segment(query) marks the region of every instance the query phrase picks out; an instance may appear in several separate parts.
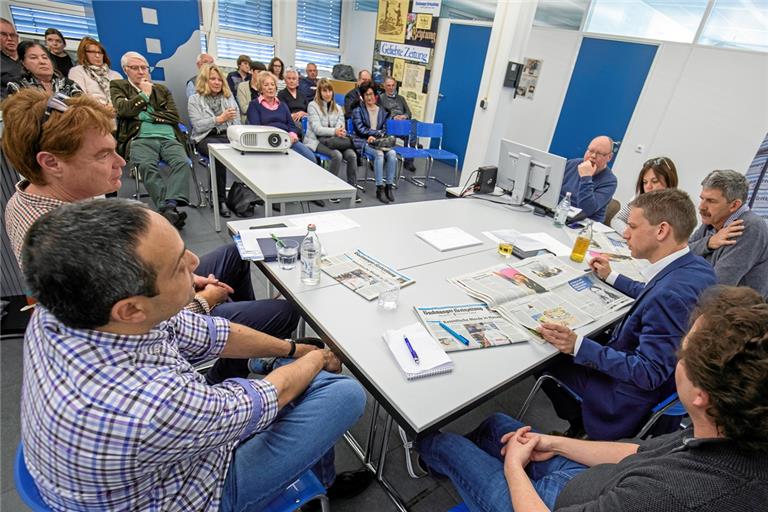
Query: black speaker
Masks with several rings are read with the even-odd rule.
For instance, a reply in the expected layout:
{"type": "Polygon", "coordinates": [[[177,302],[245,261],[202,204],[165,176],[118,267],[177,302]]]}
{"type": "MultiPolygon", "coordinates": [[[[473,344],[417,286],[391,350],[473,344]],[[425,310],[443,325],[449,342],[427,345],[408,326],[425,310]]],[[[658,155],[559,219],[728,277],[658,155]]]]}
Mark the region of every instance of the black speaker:
{"type": "Polygon", "coordinates": [[[497,179],[497,166],[485,166],[478,169],[478,173],[474,187],[474,192],[481,194],[489,194],[494,192],[497,179]]]}

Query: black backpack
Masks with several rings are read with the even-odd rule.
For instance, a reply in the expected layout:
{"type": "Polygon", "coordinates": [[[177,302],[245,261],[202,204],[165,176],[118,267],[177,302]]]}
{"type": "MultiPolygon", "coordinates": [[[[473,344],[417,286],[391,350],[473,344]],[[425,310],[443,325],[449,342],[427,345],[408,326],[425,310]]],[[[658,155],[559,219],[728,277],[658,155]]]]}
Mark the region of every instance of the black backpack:
{"type": "Polygon", "coordinates": [[[332,73],[332,77],[337,80],[350,81],[355,81],[356,79],[353,69],[351,66],[344,64],[336,64],[333,68],[332,73]]]}
{"type": "Polygon", "coordinates": [[[259,197],[242,182],[236,180],[228,191],[226,203],[229,209],[239,217],[251,217],[254,213],[255,203],[263,204],[259,197]]]}

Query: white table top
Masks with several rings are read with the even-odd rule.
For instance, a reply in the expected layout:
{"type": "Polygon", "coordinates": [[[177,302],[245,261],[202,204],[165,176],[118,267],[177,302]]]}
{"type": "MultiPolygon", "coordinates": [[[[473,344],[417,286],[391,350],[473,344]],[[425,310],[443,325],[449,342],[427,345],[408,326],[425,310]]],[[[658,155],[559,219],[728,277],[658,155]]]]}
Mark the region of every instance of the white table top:
{"type": "MultiPolygon", "coordinates": [[[[476,301],[445,279],[493,265],[505,260],[496,252],[496,245],[482,235],[483,231],[511,228],[524,232],[546,232],[567,245],[572,245],[565,228],[554,228],[551,219],[514,211],[485,201],[449,199],[342,211],[351,219],[360,224],[360,228],[322,235],[321,240],[328,255],[360,249],[415,279],[416,283],[401,290],[398,309],[391,311],[383,311],[326,275],[322,275],[320,286],[307,286],[301,283],[299,270],[283,271],[274,263],[259,264],[269,279],[303,310],[307,321],[337,349],[353,372],[404,428],[417,432],[440,426],[471,409],[475,404],[527,375],[557,353],[551,346],[528,343],[451,353],[456,368],[451,373],[410,381],[406,380],[382,340],[383,331],[418,322],[412,307],[460,304],[476,301]],[[481,245],[442,253],[415,236],[414,231],[458,226],[483,241],[481,245]]],[[[593,332],[622,317],[623,311],[577,330],[582,334],[593,332]]],[[[231,231],[254,224],[274,223],[275,218],[228,222],[231,231]]]]}
{"type": "Polygon", "coordinates": [[[305,195],[309,200],[319,193],[325,194],[339,193],[341,197],[346,197],[356,189],[326,170],[295,152],[290,150],[286,153],[242,153],[226,144],[209,144],[209,152],[226,165],[228,169],[238,176],[261,197],[267,196],[274,202],[283,197],[293,198],[305,195]]]}

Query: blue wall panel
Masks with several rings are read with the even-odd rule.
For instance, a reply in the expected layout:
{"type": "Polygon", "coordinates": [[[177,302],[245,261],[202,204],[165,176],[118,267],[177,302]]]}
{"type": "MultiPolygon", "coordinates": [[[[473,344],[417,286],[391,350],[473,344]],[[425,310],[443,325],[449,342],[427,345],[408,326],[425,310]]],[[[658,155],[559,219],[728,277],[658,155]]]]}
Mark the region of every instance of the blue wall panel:
{"type": "Polygon", "coordinates": [[[620,142],[623,138],[657,50],[656,45],[588,38],[584,38],[582,42],[549,151],[567,158],[582,157],[592,137],[605,133],[620,142]]]}

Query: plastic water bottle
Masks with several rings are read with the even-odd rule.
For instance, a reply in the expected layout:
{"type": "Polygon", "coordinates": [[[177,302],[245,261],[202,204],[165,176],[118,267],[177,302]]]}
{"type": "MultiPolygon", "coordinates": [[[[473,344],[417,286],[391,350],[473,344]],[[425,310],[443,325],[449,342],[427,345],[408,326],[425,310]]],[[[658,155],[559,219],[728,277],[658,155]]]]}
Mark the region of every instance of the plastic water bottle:
{"type": "Polygon", "coordinates": [[[565,224],[567,219],[571,204],[571,193],[567,192],[565,196],[558,205],[555,211],[553,224],[557,227],[563,227],[565,224]]]}
{"type": "Polygon", "coordinates": [[[321,269],[320,271],[321,246],[319,238],[316,232],[316,226],[313,224],[309,224],[307,234],[303,240],[300,247],[301,267],[301,282],[307,285],[317,285],[320,281],[321,269]]]}

